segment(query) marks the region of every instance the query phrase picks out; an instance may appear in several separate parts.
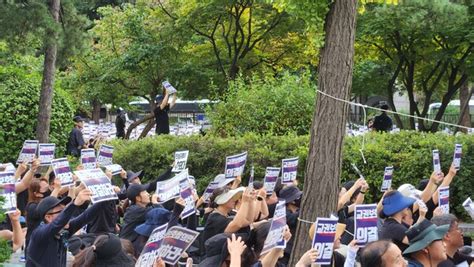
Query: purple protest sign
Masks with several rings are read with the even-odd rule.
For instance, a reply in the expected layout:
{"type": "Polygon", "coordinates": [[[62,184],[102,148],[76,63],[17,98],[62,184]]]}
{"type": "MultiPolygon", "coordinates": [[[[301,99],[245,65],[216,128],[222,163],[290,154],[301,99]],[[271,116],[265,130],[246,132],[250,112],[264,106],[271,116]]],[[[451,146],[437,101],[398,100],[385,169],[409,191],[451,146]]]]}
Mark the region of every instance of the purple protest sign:
{"type": "Polygon", "coordinates": [[[15,185],[16,184],[12,183],[1,184],[0,196],[4,197],[4,202],[2,206],[2,210],[4,210],[6,214],[7,213],[12,213],[16,211],[17,207],[17,197],[15,189],[15,185]]]}
{"type": "Polygon", "coordinates": [[[116,164],[111,164],[113,165],[109,165],[105,166],[105,169],[111,172],[113,176],[114,175],[117,175],[121,173],[123,169],[121,166],[122,165],[116,164]]]}
{"type": "Polygon", "coordinates": [[[92,193],[91,200],[92,204],[105,201],[118,199],[118,197],[114,190],[110,180],[100,168],[95,169],[76,171],[75,173],[78,177],[86,186],[92,193]]]}
{"type": "Polygon", "coordinates": [[[286,221],[286,212],[285,201],[279,201],[277,204],[268,235],[267,235],[261,254],[262,255],[268,252],[274,248],[281,247],[281,244],[284,244],[283,239],[283,235],[287,226],[286,221]]]}
{"type": "Polygon", "coordinates": [[[37,152],[38,144],[39,142],[36,140],[25,140],[23,144],[21,151],[17,160],[17,164],[24,163],[31,163],[32,161],[35,157],[37,152]]]}
{"type": "Polygon", "coordinates": [[[164,224],[154,229],[151,234],[140,255],[136,263],[135,267],[146,267],[153,266],[154,263],[159,254],[159,249],[162,241],[166,233],[167,228],[169,224],[164,224]]]}
{"type": "Polygon", "coordinates": [[[285,184],[291,184],[296,179],[297,173],[298,161],[298,157],[294,157],[296,158],[292,158],[284,159],[282,161],[282,183],[285,184]]]}
{"type": "Polygon", "coordinates": [[[195,208],[195,204],[194,200],[193,191],[191,187],[186,187],[185,189],[181,190],[180,195],[181,197],[185,202],[186,203],[184,208],[181,214],[181,219],[184,219],[193,214],[195,214],[196,210],[195,208]]]}
{"type": "Polygon", "coordinates": [[[52,160],[55,158],[55,144],[46,144],[40,143],[38,146],[38,158],[40,161],[40,166],[47,166],[51,165],[52,160]]]}
{"type": "Polygon", "coordinates": [[[172,178],[164,181],[157,182],[157,187],[156,193],[158,196],[160,203],[163,203],[169,200],[174,199],[179,197],[182,189],[189,186],[188,175],[188,169],[187,169],[172,178]]]}
{"type": "Polygon", "coordinates": [[[174,226],[167,231],[159,249],[158,256],[162,258],[164,262],[170,264],[174,266],[178,261],[182,253],[186,251],[191,244],[192,244],[199,234],[200,233],[183,227],[174,226]]]}
{"type": "Polygon", "coordinates": [[[4,172],[0,172],[0,184],[7,184],[14,183],[16,182],[15,175],[15,171],[2,171],[4,172]]]}
{"type": "Polygon", "coordinates": [[[319,253],[315,263],[322,265],[325,264],[331,264],[331,261],[333,252],[333,248],[336,232],[337,219],[323,218],[317,218],[315,225],[315,230],[313,238],[312,247],[318,250],[319,253]]]}
{"type": "Polygon", "coordinates": [[[69,163],[67,159],[68,158],[59,158],[61,159],[56,159],[52,160],[52,167],[55,174],[55,177],[61,181],[61,185],[64,186],[69,186],[74,184],[73,175],[71,171],[69,163]]]}
{"type": "Polygon", "coordinates": [[[244,170],[247,158],[247,152],[243,152],[243,153],[231,156],[226,157],[225,176],[229,181],[234,179],[238,176],[241,176],[244,170]]]}
{"type": "Polygon", "coordinates": [[[113,152],[114,148],[113,147],[108,145],[102,144],[100,147],[99,152],[97,158],[97,162],[101,167],[114,164],[113,163],[112,160],[113,156],[113,152]]]}
{"type": "Polygon", "coordinates": [[[203,197],[205,203],[208,203],[210,197],[216,188],[218,188],[219,183],[217,182],[211,182],[205,190],[202,197],[203,197]]]}
{"type": "Polygon", "coordinates": [[[443,212],[443,214],[449,214],[450,210],[449,205],[449,197],[450,195],[449,190],[449,186],[440,186],[438,190],[438,196],[439,201],[438,202],[440,208],[443,212]]]}
{"type": "Polygon", "coordinates": [[[453,165],[458,171],[460,168],[462,152],[462,145],[460,144],[456,144],[453,158],[453,165]]]}
{"type": "Polygon", "coordinates": [[[433,150],[432,152],[433,164],[434,172],[439,173],[441,172],[441,168],[439,152],[438,150],[433,150]]]}
{"type": "Polygon", "coordinates": [[[93,169],[97,168],[95,150],[93,149],[82,149],[81,152],[81,164],[83,165],[84,169],[93,169]]]}
{"type": "Polygon", "coordinates": [[[267,195],[272,195],[273,192],[277,182],[280,171],[280,168],[276,167],[267,167],[266,170],[264,181],[264,185],[267,195]]]}
{"type": "Polygon", "coordinates": [[[381,189],[382,192],[388,191],[391,187],[393,171],[393,167],[391,166],[389,167],[385,167],[384,175],[382,184],[381,189]]]}
{"type": "Polygon", "coordinates": [[[462,204],[465,209],[472,219],[474,220],[474,203],[469,196],[462,204]]]}
{"type": "Polygon", "coordinates": [[[355,238],[357,241],[357,246],[364,247],[367,243],[379,240],[378,239],[377,224],[378,220],[377,213],[377,204],[367,204],[365,205],[356,205],[354,214],[355,214],[354,228],[355,238]]]}

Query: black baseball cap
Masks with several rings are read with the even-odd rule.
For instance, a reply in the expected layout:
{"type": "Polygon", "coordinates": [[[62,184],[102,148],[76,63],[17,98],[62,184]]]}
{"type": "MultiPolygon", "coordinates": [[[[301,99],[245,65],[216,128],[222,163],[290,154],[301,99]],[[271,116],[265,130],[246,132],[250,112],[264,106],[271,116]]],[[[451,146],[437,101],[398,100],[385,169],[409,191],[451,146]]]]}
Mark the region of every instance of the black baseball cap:
{"type": "Polygon", "coordinates": [[[78,122],[82,122],[85,120],[80,116],[75,116],[74,118],[73,116],[73,121],[77,123],[78,122]]]}
{"type": "Polygon", "coordinates": [[[48,196],[40,201],[37,207],[36,206],[36,211],[40,218],[43,219],[47,212],[57,206],[62,204],[66,205],[71,202],[72,199],[70,197],[66,197],[61,199],[59,199],[53,196],[48,196]]]}
{"type": "Polygon", "coordinates": [[[130,201],[135,202],[135,198],[143,191],[145,191],[149,188],[149,184],[143,184],[145,185],[139,184],[131,184],[128,188],[126,193],[127,195],[127,197],[130,201]]]}

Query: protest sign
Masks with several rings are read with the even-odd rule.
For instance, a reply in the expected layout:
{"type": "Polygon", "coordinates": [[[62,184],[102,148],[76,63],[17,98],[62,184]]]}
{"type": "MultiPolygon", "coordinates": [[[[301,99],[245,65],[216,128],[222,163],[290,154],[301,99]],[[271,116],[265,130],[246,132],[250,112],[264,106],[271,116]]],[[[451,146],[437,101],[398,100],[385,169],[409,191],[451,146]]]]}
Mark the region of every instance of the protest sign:
{"type": "Polygon", "coordinates": [[[158,196],[160,203],[163,203],[169,200],[179,197],[181,190],[189,185],[188,178],[188,169],[187,169],[178,174],[172,178],[164,181],[157,182],[157,187],[156,193],[158,196]]]}
{"type": "Polygon", "coordinates": [[[0,184],[9,184],[14,183],[16,182],[15,175],[15,171],[2,171],[4,172],[0,172],[0,184]]]}
{"type": "Polygon", "coordinates": [[[48,144],[40,143],[38,146],[38,158],[40,161],[40,166],[47,166],[51,165],[52,160],[55,158],[55,144],[48,144]]]}
{"type": "Polygon", "coordinates": [[[105,166],[105,169],[111,172],[113,176],[114,175],[117,175],[121,173],[123,168],[122,169],[121,165],[117,164],[111,164],[113,165],[109,165],[105,166]]]}
{"type": "Polygon", "coordinates": [[[264,181],[264,185],[267,195],[272,195],[273,192],[277,182],[280,171],[280,168],[278,167],[267,167],[266,170],[264,181]]]}
{"type": "Polygon", "coordinates": [[[241,176],[244,170],[247,158],[247,152],[243,152],[243,153],[231,156],[226,157],[225,176],[225,178],[229,180],[229,182],[234,179],[238,176],[241,176]]]}
{"type": "Polygon", "coordinates": [[[167,231],[159,249],[158,257],[162,258],[164,262],[170,264],[174,266],[178,261],[182,253],[186,251],[191,244],[192,244],[199,234],[200,233],[183,227],[174,226],[167,231]]]}
{"type": "Polygon", "coordinates": [[[55,177],[61,181],[61,186],[68,186],[73,185],[74,181],[73,178],[73,174],[71,171],[69,163],[67,159],[68,158],[58,158],[60,159],[56,159],[52,160],[52,166],[55,177]]]}
{"type": "Polygon", "coordinates": [[[315,230],[312,245],[314,249],[318,250],[319,253],[315,263],[322,265],[331,264],[331,262],[333,251],[333,246],[335,238],[336,232],[336,227],[338,219],[324,218],[317,218],[315,225],[315,230]]]}
{"type": "Polygon", "coordinates": [[[282,161],[282,183],[285,184],[291,184],[296,179],[297,173],[298,161],[298,157],[294,157],[296,158],[292,158],[284,159],[282,161]]]}
{"type": "Polygon", "coordinates": [[[469,197],[463,202],[463,206],[470,216],[472,220],[473,219],[474,221],[474,204],[470,197],[469,197]]]}
{"type": "Polygon", "coordinates": [[[108,145],[102,144],[100,147],[99,152],[97,158],[97,162],[101,167],[114,164],[113,163],[112,160],[113,156],[113,152],[114,148],[113,147],[108,145]]]}
{"type": "Polygon", "coordinates": [[[12,213],[16,211],[17,207],[17,197],[15,189],[15,183],[6,183],[0,185],[0,196],[3,197],[3,201],[2,210],[6,213],[12,213]]]}
{"type": "Polygon", "coordinates": [[[438,188],[438,203],[440,208],[443,212],[443,214],[449,214],[449,194],[450,196],[449,190],[449,186],[442,186],[438,188]]]}
{"type": "Polygon", "coordinates": [[[462,152],[462,145],[460,144],[456,144],[453,158],[453,165],[457,171],[458,170],[460,169],[460,168],[462,152]]]}
{"type": "Polygon", "coordinates": [[[172,172],[178,172],[178,173],[183,171],[186,169],[186,165],[189,153],[189,151],[187,150],[185,151],[176,151],[175,154],[175,164],[172,170],[172,172]]]}
{"type": "Polygon", "coordinates": [[[391,187],[393,171],[393,166],[389,166],[391,167],[385,167],[384,175],[382,184],[381,189],[382,192],[388,191],[391,187]]]}
{"type": "Polygon", "coordinates": [[[162,84],[163,86],[169,95],[173,94],[177,92],[176,88],[173,87],[169,82],[170,81],[166,81],[162,82],[162,84]]]}
{"type": "Polygon", "coordinates": [[[155,261],[158,256],[159,249],[162,241],[165,235],[168,225],[169,224],[165,224],[158,227],[153,230],[138,259],[135,266],[138,267],[146,267],[153,266],[155,261]]]}
{"type": "Polygon", "coordinates": [[[195,214],[196,211],[195,206],[193,191],[191,187],[187,187],[183,189],[182,189],[180,193],[180,197],[185,201],[185,206],[181,214],[181,219],[184,219],[193,214],[195,214]]]}
{"type": "Polygon", "coordinates": [[[81,164],[83,165],[84,169],[93,169],[97,168],[95,150],[93,149],[82,149],[81,152],[81,164]]]}
{"type": "Polygon", "coordinates": [[[17,164],[24,163],[31,163],[32,161],[35,157],[37,152],[38,144],[39,142],[36,140],[25,140],[23,144],[21,151],[17,160],[17,164]]]}
{"type": "Polygon", "coordinates": [[[262,255],[270,251],[271,249],[280,247],[280,248],[285,246],[285,242],[283,242],[283,235],[287,226],[286,223],[286,212],[285,201],[279,201],[277,204],[274,215],[272,219],[270,229],[268,234],[265,240],[263,248],[261,254],[262,255]]]}
{"type": "Polygon", "coordinates": [[[434,172],[439,173],[441,172],[441,168],[439,152],[438,150],[433,150],[432,152],[433,164],[434,172]]]}
{"type": "Polygon", "coordinates": [[[248,187],[251,189],[255,188],[254,187],[253,182],[254,184],[254,166],[252,165],[251,167],[249,180],[248,187]]]}
{"type": "Polygon", "coordinates": [[[16,167],[11,163],[3,163],[1,164],[0,165],[0,172],[8,171],[12,171],[14,172],[16,171],[16,167]]]}
{"type": "Polygon", "coordinates": [[[203,197],[204,202],[207,203],[209,202],[209,199],[212,194],[216,188],[218,188],[219,183],[217,182],[210,182],[208,186],[205,190],[202,197],[203,197]]]}
{"type": "Polygon", "coordinates": [[[78,177],[86,186],[92,193],[91,201],[93,205],[94,204],[99,202],[118,199],[117,195],[115,192],[110,180],[100,168],[96,168],[96,169],[76,171],[75,173],[78,177]]]}
{"type": "Polygon", "coordinates": [[[378,219],[377,214],[377,204],[366,204],[364,205],[356,205],[355,208],[354,228],[355,238],[357,241],[357,246],[364,247],[367,243],[372,242],[378,240],[377,223],[378,219]]]}

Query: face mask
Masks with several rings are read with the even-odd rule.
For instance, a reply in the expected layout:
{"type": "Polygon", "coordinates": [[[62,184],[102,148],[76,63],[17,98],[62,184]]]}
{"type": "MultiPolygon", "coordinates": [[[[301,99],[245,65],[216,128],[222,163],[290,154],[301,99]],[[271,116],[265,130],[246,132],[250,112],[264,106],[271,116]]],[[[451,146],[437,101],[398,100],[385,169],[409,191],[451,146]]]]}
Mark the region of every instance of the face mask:
{"type": "Polygon", "coordinates": [[[40,192],[43,196],[43,198],[45,198],[51,195],[51,190],[50,189],[46,189],[48,190],[44,192],[40,192]]]}

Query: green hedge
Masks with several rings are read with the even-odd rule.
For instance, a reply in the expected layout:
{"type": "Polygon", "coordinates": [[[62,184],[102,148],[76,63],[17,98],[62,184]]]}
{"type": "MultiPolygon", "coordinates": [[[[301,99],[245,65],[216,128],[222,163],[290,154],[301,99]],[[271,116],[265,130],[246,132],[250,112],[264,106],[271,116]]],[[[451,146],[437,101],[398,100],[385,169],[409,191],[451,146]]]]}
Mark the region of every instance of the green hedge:
{"type": "MultiPolygon", "coordinates": [[[[111,142],[115,146],[114,161],[127,169],[138,170],[143,169],[146,174],[145,180],[155,177],[164,171],[167,165],[172,164],[174,151],[186,149],[190,151],[188,162],[190,173],[196,177],[200,193],[214,176],[224,171],[225,156],[245,151],[249,152],[248,164],[255,164],[255,179],[263,179],[265,166],[281,166],[281,158],[299,156],[298,179],[302,184],[308,148],[309,137],[292,135],[286,136],[264,136],[252,134],[248,134],[241,137],[227,138],[219,138],[208,136],[176,137],[172,136],[161,136],[143,139],[138,141],[118,140],[111,142]]],[[[383,134],[371,133],[363,137],[350,137],[345,139],[342,181],[358,178],[356,174],[351,167],[351,163],[355,163],[364,174],[371,187],[367,202],[375,201],[381,197],[379,190],[385,166],[394,165],[393,186],[397,187],[402,184],[408,182],[417,186],[420,179],[429,177],[432,171],[431,149],[439,149],[443,169],[446,173],[452,160],[455,142],[463,144],[463,156],[460,170],[451,186],[451,203],[456,204],[451,207],[455,213],[465,219],[467,215],[460,205],[468,196],[472,196],[474,169],[474,137],[464,135],[456,137],[446,135],[441,133],[433,134],[410,132],[402,132],[397,134],[383,134]],[[368,164],[363,163],[361,153],[362,141],[365,141],[364,154],[368,164]]],[[[243,179],[245,185],[250,167],[246,169],[246,173],[243,179]]]]}

